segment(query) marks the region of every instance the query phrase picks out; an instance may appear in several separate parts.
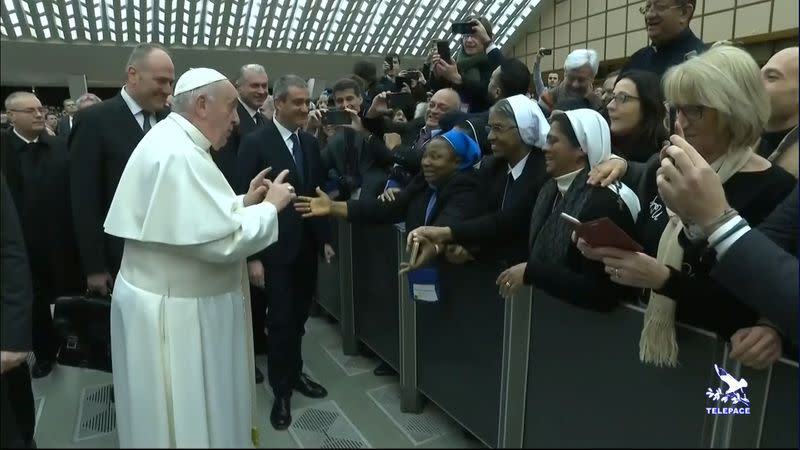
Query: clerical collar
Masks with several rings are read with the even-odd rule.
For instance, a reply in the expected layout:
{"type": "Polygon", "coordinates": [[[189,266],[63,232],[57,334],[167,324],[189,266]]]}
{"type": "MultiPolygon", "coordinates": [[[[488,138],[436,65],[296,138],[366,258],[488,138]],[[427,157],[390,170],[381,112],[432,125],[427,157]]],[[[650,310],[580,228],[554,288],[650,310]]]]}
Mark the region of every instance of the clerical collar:
{"type": "Polygon", "coordinates": [[[273,122],[276,126],[284,141],[286,141],[290,138],[292,134],[296,133],[296,131],[292,131],[288,129],[280,123],[280,122],[274,114],[273,118],[273,122]]]}
{"type": "Polygon", "coordinates": [[[253,120],[255,115],[259,113],[258,111],[253,109],[246,104],[241,98],[238,98],[239,102],[244,108],[248,113],[248,114],[253,120]]]}
{"type": "Polygon", "coordinates": [[[121,94],[125,102],[133,115],[135,116],[144,110],[129,94],[126,89],[127,85],[125,85],[121,90],[121,94]]]}
{"type": "Polygon", "coordinates": [[[17,128],[13,128],[13,133],[26,144],[29,144],[38,142],[40,136],[36,136],[33,140],[30,140],[21,135],[16,129],[17,128]]]}
{"type": "Polygon", "coordinates": [[[555,178],[559,192],[563,195],[565,195],[571,185],[583,168],[580,169],[575,171],[555,178]]]}
{"type": "Polygon", "coordinates": [[[527,161],[530,154],[530,151],[526,156],[519,161],[517,163],[514,167],[508,166],[508,172],[510,172],[512,176],[515,181],[519,178],[524,170],[527,161]]]}
{"type": "Polygon", "coordinates": [[[187,134],[193,142],[194,144],[207,153],[210,152],[211,143],[197,127],[188,120],[179,114],[174,112],[171,112],[168,117],[176,122],[187,134]]]}

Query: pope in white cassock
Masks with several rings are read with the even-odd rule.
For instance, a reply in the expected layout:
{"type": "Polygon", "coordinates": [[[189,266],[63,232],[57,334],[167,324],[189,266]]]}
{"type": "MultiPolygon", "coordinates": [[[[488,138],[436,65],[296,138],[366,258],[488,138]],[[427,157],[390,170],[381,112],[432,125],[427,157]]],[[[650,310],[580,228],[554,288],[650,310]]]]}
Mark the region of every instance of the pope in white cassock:
{"type": "Polygon", "coordinates": [[[120,447],[252,447],[258,440],[255,417],[255,387],[246,257],[262,250],[278,240],[278,212],[293,199],[293,187],[282,182],[287,173],[279,174],[273,183],[265,179],[266,170],[253,179],[248,194],[237,197],[213,161],[209,152],[222,147],[238,121],[236,89],[223,75],[213,69],[190,69],[176,83],[172,113],[151,129],[134,150],[123,173],[105,221],[105,232],[125,239],[121,269],[114,285],[111,318],[112,357],[118,434],[120,447]]]}

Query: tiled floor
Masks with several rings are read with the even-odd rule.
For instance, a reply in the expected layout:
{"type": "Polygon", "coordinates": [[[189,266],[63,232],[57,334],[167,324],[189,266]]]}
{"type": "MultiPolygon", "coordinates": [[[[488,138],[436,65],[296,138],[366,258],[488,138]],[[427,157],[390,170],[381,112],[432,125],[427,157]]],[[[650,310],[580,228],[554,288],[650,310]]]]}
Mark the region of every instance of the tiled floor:
{"type": "MultiPolygon", "coordinates": [[[[320,318],[310,318],[304,343],[305,371],[329,390],[328,398],[315,400],[297,394],[292,397],[293,425],[289,430],[278,432],[269,425],[269,413],[272,403],[272,395],[266,383],[260,386],[257,400],[261,413],[261,443],[264,448],[344,448],[348,447],[373,448],[484,448],[479,442],[465,437],[459,426],[430,403],[422,415],[404,415],[391,405],[393,394],[397,389],[397,377],[375,377],[371,370],[380,361],[361,358],[347,358],[342,355],[339,334],[335,326],[320,318]]],[[[48,377],[34,381],[34,397],[42,403],[36,434],[38,447],[81,448],[119,447],[113,424],[113,412],[103,406],[103,393],[96,387],[111,383],[111,375],[102,372],[57,366],[48,377]],[[83,393],[96,394],[83,404],[84,420],[81,424],[78,417],[83,393]]],[[[267,361],[259,357],[257,364],[264,370],[267,361]]]]}

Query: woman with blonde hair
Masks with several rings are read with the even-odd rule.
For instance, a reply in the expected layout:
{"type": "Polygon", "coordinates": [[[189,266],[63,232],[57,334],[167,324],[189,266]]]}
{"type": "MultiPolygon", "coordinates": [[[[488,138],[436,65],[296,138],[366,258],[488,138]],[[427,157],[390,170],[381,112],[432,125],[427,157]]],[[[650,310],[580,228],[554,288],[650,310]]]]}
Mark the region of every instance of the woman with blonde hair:
{"type": "MultiPolygon", "coordinates": [[[[581,240],[578,245],[585,257],[603,261],[612,281],[618,284],[644,289],[647,306],[640,342],[640,358],[644,363],[673,367],[678,364],[678,349],[675,333],[675,320],[715,331],[732,344],[731,356],[751,367],[765,368],[781,356],[782,348],[780,335],[771,324],[759,318],[754,310],[738,302],[728,288],[711,279],[709,274],[715,259],[706,246],[708,238],[697,225],[684,222],[666,207],[658,192],[656,178],[664,176],[660,170],[664,151],[646,163],[639,194],[644,207],[637,223],[637,237],[647,253],[637,253],[608,248],[594,249],[581,240]]],[[[722,42],[702,55],[670,69],[663,80],[668,107],[676,111],[675,133],[670,139],[672,145],[694,148],[717,172],[732,208],[718,219],[724,220],[737,211],[752,227],[758,225],[794,188],[795,178],[755,153],[753,149],[770,114],[769,100],[760,78],[759,67],[746,51],[722,42]]]]}

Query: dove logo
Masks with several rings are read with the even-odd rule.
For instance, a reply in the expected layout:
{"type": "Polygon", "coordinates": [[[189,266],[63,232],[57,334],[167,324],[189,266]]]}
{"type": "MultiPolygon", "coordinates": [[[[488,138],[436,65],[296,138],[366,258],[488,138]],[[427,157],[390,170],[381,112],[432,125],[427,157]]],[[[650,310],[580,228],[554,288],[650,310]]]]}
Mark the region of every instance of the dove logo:
{"type": "Polygon", "coordinates": [[[706,395],[709,400],[722,402],[724,404],[728,404],[732,407],[707,407],[706,410],[709,415],[750,415],[750,402],[746,395],[744,388],[748,386],[747,381],[743,378],[737,379],[723,368],[719,367],[715,363],[714,368],[717,375],[722,382],[727,385],[727,389],[723,392],[722,388],[718,387],[715,391],[711,388],[707,389],[706,395]]]}

